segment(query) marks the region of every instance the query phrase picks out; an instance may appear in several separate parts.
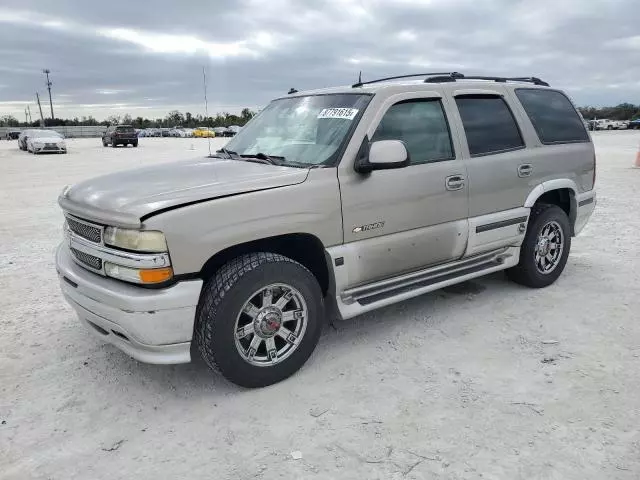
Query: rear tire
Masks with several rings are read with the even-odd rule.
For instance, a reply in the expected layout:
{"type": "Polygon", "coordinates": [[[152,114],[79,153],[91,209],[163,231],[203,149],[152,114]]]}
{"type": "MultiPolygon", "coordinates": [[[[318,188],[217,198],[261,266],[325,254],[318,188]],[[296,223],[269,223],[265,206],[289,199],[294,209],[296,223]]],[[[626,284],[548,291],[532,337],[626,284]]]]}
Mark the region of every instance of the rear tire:
{"type": "Polygon", "coordinates": [[[138,147],[138,141],[135,141],[132,143],[133,147],[138,147]]]}
{"type": "Polygon", "coordinates": [[[260,252],[243,255],[232,260],[221,268],[204,286],[196,314],[195,341],[202,356],[209,367],[220,372],[225,378],[238,385],[251,388],[267,386],[278,382],[292,375],[305,363],[317,345],[322,329],[323,306],[321,290],[315,277],[308,269],[291,259],[274,253],[260,252]]]}
{"type": "Polygon", "coordinates": [[[531,288],[541,288],[549,286],[556,281],[563,271],[567,261],[571,245],[571,232],[569,220],[566,213],[559,206],[546,204],[534,205],[531,213],[526,235],[521,247],[520,258],[518,265],[507,270],[507,275],[512,281],[531,288]]]}

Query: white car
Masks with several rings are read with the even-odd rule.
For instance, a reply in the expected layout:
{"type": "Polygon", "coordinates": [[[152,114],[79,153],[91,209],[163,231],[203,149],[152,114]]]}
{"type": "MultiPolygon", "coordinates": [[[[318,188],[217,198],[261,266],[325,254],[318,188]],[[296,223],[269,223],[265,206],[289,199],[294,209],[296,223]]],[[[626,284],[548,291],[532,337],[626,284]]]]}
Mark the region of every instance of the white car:
{"type": "Polygon", "coordinates": [[[67,153],[67,149],[65,140],[62,135],[54,131],[37,131],[27,138],[27,151],[35,154],[42,153],[67,153]]]}
{"type": "Polygon", "coordinates": [[[604,119],[594,121],[597,130],[619,130],[628,128],[628,122],[623,121],[604,119]]]}

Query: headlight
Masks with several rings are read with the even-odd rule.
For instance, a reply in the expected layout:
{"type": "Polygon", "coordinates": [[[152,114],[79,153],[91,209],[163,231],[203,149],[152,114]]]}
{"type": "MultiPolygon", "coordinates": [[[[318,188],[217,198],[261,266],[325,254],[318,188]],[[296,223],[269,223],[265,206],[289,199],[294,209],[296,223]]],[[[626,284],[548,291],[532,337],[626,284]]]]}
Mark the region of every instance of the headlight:
{"type": "Polygon", "coordinates": [[[156,284],[165,282],[171,280],[173,276],[173,271],[171,267],[155,269],[138,269],[116,265],[105,261],[104,266],[105,274],[110,277],[128,282],[140,284],[156,284]]]}
{"type": "Polygon", "coordinates": [[[164,234],[158,231],[145,231],[119,228],[115,227],[106,227],[104,234],[104,243],[108,245],[128,250],[147,252],[167,252],[167,247],[166,240],[164,234]]]}

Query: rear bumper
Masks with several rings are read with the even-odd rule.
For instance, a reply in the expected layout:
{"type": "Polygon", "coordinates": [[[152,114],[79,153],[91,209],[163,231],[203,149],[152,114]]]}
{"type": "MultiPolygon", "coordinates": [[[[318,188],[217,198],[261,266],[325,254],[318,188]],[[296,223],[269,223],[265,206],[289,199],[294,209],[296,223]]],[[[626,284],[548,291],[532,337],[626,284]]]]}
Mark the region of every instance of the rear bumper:
{"type": "Polygon", "coordinates": [[[62,291],[66,299],[76,312],[80,320],[99,338],[115,346],[137,360],[148,363],[165,364],[186,363],[190,361],[190,351],[196,308],[202,286],[202,280],[185,281],[164,289],[146,289],[103,277],[85,270],[74,262],[67,247],[63,243],[58,249],[56,255],[56,265],[62,291]]]}
{"type": "Polygon", "coordinates": [[[574,228],[574,235],[578,235],[587,223],[594,211],[597,201],[596,191],[593,190],[579,195],[576,197],[577,207],[577,213],[574,228]]]}

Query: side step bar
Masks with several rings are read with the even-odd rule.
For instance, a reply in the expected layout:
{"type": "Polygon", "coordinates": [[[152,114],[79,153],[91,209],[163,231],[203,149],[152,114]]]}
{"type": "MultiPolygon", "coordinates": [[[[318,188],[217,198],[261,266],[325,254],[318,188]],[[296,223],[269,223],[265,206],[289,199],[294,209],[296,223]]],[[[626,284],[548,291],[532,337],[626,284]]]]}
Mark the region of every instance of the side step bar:
{"type": "Polygon", "coordinates": [[[408,298],[452,284],[499,270],[515,265],[518,261],[519,253],[519,248],[508,247],[461,260],[402,275],[346,290],[340,296],[341,303],[347,306],[354,304],[364,307],[363,311],[372,310],[366,306],[375,308],[408,298]]]}

